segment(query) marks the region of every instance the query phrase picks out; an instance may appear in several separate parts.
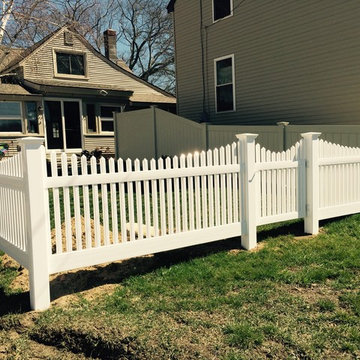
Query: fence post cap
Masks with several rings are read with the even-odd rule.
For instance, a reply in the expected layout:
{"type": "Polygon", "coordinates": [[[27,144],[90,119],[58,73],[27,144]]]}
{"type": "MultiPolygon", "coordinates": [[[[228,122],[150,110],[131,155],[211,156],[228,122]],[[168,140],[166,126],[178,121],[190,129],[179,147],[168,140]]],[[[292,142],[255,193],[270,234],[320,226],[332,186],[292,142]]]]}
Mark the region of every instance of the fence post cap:
{"type": "Polygon", "coordinates": [[[239,140],[246,139],[251,141],[256,139],[258,136],[258,134],[248,133],[244,133],[240,134],[236,134],[236,136],[239,140]]]}
{"type": "Polygon", "coordinates": [[[289,124],[289,122],[283,121],[281,122],[280,122],[275,123],[279,126],[288,126],[289,124]]]}
{"type": "Polygon", "coordinates": [[[29,146],[30,145],[37,147],[41,146],[44,142],[45,140],[44,138],[34,137],[25,137],[27,138],[22,138],[18,141],[20,145],[29,146]]]}
{"type": "Polygon", "coordinates": [[[304,138],[311,138],[313,140],[317,140],[321,134],[321,132],[308,132],[306,133],[301,133],[301,136],[304,138]]]}

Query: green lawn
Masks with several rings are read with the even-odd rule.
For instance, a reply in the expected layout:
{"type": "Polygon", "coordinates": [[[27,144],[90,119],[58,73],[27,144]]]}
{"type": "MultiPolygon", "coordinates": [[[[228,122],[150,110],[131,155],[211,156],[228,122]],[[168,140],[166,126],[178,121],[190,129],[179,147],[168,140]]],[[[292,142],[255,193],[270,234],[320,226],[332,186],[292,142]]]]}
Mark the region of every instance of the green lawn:
{"type": "Polygon", "coordinates": [[[295,237],[301,233],[302,221],[261,228],[258,235],[262,241],[258,251],[246,252],[239,249],[239,239],[212,244],[109,265],[96,272],[82,272],[85,281],[76,289],[73,274],[62,276],[61,281],[71,287],[64,293],[105,286],[103,291],[79,293],[66,306],[59,304],[42,313],[27,312],[23,293],[15,293],[9,289],[9,284],[17,270],[0,267],[0,302],[7,305],[0,318],[0,358],[29,359],[37,352],[44,358],[78,359],[83,358],[118,359],[265,359],[355,359],[360,357],[360,214],[322,224],[323,232],[317,237],[295,237]]]}

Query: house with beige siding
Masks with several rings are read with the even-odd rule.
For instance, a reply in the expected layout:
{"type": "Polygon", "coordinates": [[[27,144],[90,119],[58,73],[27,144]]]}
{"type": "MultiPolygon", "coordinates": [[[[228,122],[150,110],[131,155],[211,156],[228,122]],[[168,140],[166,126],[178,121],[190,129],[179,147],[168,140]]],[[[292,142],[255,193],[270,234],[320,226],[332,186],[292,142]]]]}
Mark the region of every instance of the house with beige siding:
{"type": "Polygon", "coordinates": [[[16,150],[17,139],[26,136],[44,136],[47,149],[63,150],[76,153],[83,149],[92,150],[97,147],[104,151],[113,152],[114,146],[114,133],[113,112],[128,111],[156,106],[173,112],[177,103],[175,97],[135,76],[122,60],[118,59],[116,53],[116,34],[112,29],[104,32],[105,56],[95,50],[79,33],[65,25],[28,49],[15,49],[0,47],[0,143],[8,143],[12,152],[16,150]]]}
{"type": "Polygon", "coordinates": [[[205,121],[217,124],[273,125],[277,122],[286,121],[293,125],[322,124],[360,124],[360,7],[358,1],[335,0],[320,1],[306,0],[244,0],[171,0],[167,10],[173,14],[176,56],[177,106],[179,115],[198,122],[205,121]]]}

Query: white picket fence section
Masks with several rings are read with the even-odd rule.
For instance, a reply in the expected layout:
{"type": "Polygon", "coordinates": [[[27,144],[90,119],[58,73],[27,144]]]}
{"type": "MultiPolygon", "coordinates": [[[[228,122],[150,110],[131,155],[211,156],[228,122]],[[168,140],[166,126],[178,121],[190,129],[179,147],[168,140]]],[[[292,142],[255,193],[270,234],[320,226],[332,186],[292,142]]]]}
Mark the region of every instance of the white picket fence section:
{"type": "Polygon", "coordinates": [[[7,160],[0,162],[0,207],[1,211],[0,222],[0,248],[7,253],[24,266],[28,267],[28,261],[27,252],[28,248],[27,243],[25,207],[25,197],[22,156],[19,154],[7,160]]]}
{"type": "Polygon", "coordinates": [[[52,152],[48,168],[42,139],[22,139],[22,151],[18,156],[0,162],[0,201],[4,214],[0,219],[0,248],[30,270],[30,301],[33,309],[46,309],[50,304],[49,275],[57,272],[229,238],[241,236],[241,244],[246,250],[256,247],[256,226],[286,220],[304,218],[305,232],[317,234],[320,219],[360,212],[360,149],[344,147],[319,140],[320,133],[305,133],[297,144],[283,152],[271,152],[255,143],[256,134],[239,134],[237,143],[204,152],[163,159],[141,160],[88,159],[52,152]]]}
{"type": "Polygon", "coordinates": [[[321,185],[319,191],[319,219],[324,219],[344,215],[351,214],[355,212],[360,212],[360,148],[351,148],[334,144],[321,140],[319,142],[319,181],[321,185]]]}
{"type": "Polygon", "coordinates": [[[53,152],[51,156],[51,175],[45,179],[45,188],[49,190],[52,201],[49,214],[54,218],[55,240],[52,246],[52,258],[49,265],[49,272],[54,273],[75,268],[177,248],[239,235],[240,222],[239,205],[239,163],[236,143],[217,150],[192,154],[185,156],[154,160],[128,161],[101,158],[98,164],[94,156],[90,161],[90,167],[85,157],[80,159],[74,154],[70,160],[64,152],[59,157],[53,152]],[[70,164],[71,174],[67,171],[70,164]],[[108,245],[117,245],[117,249],[108,245]]]}

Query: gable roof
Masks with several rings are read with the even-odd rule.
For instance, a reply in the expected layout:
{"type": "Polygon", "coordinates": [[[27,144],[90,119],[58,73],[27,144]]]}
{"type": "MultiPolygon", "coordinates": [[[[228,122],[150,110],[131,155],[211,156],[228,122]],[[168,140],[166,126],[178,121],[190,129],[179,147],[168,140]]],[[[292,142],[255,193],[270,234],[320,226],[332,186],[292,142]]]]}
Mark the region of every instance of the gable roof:
{"type": "Polygon", "coordinates": [[[25,60],[35,52],[40,50],[43,45],[52,38],[62,31],[65,30],[71,31],[82,43],[84,46],[96,56],[118,71],[147,86],[167,97],[171,103],[175,103],[176,99],[173,95],[146,81],[133,74],[126,64],[119,61],[116,63],[110,60],[98,51],[79,33],[72,27],[68,25],[64,25],[63,27],[59,28],[32,46],[20,52],[13,57],[12,60],[7,63],[8,64],[0,68],[0,73],[7,72],[13,70],[22,65],[25,60]]]}
{"type": "Polygon", "coordinates": [[[7,68],[10,63],[11,63],[16,59],[20,58],[21,54],[25,51],[21,48],[12,48],[2,45],[0,47],[0,72],[1,72],[7,68]]]}
{"type": "Polygon", "coordinates": [[[12,69],[28,56],[31,54],[51,37],[61,29],[58,29],[45,37],[41,40],[29,47],[25,49],[23,48],[11,48],[4,46],[5,50],[3,51],[7,54],[4,60],[0,61],[0,73],[7,71],[12,69]],[[6,59],[9,54],[9,61],[6,61],[6,59]]]}

